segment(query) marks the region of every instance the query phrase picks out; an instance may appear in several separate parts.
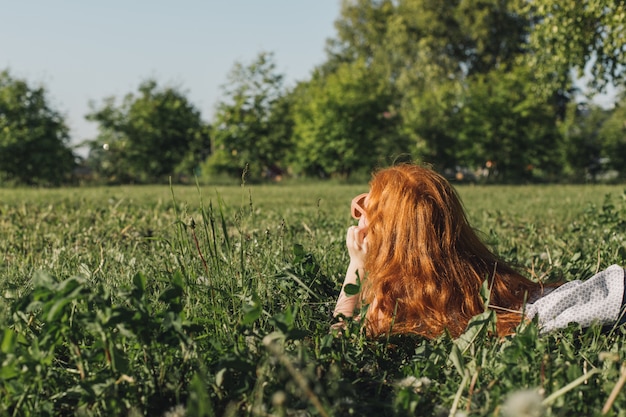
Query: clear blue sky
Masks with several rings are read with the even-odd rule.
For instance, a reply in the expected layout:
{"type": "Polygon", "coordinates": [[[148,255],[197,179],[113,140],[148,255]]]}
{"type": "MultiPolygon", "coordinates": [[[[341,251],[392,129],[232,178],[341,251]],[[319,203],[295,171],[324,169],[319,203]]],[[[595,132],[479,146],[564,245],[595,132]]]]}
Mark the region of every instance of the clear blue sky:
{"type": "Polygon", "coordinates": [[[90,100],[98,102],[109,96],[123,97],[126,93],[136,92],[140,82],[148,78],[155,78],[160,84],[180,87],[208,122],[221,95],[220,86],[225,83],[227,74],[235,62],[251,63],[261,51],[274,52],[279,72],[285,74],[289,84],[308,78],[312,69],[325,60],[325,40],[334,35],[334,21],[339,16],[340,0],[118,0],[96,1],[74,0],[0,0],[0,70],[9,69],[12,76],[25,79],[33,85],[44,85],[47,89],[52,107],[65,115],[75,143],[96,135],[96,126],[84,120],[90,100]]]}

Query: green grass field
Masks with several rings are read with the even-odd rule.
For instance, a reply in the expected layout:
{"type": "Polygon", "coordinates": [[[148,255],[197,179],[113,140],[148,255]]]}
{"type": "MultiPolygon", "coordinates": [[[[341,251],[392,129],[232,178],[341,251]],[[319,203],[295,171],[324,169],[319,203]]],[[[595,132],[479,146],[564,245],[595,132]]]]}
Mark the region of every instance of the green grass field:
{"type": "MultiPolygon", "coordinates": [[[[445,336],[434,341],[408,336],[369,341],[355,321],[341,337],[329,333],[329,318],[348,260],[344,245],[351,197],[367,190],[367,186],[316,183],[218,187],[152,186],[62,189],[0,189],[0,415],[193,416],[297,416],[508,415],[587,416],[600,414],[626,416],[626,393],[610,394],[626,379],[624,329],[571,328],[539,338],[534,322],[520,329],[517,335],[500,341],[488,335],[491,323],[476,321],[458,341],[445,336]],[[536,407],[537,414],[521,414],[524,408],[536,407]]],[[[613,263],[626,264],[626,206],[623,186],[462,186],[458,188],[472,223],[496,251],[535,279],[579,280],[613,263]]]]}

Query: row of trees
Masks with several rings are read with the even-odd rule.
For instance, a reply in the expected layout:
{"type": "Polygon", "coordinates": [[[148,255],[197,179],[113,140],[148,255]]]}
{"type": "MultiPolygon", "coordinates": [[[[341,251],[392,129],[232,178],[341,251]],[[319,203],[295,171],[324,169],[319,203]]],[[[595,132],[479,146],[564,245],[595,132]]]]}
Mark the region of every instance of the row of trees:
{"type": "MultiPolygon", "coordinates": [[[[626,54],[626,0],[604,0],[572,2],[548,0],[345,0],[336,23],[336,36],[327,43],[327,60],[312,71],[311,77],[288,89],[271,53],[261,53],[251,64],[236,63],[231,71],[211,124],[201,120],[200,113],[180,90],[148,80],[120,101],[111,97],[93,106],[86,118],[99,124],[99,136],[87,142],[91,152],[84,164],[101,180],[119,182],[156,181],[172,176],[180,177],[248,174],[252,179],[285,174],[346,177],[401,158],[425,161],[444,171],[466,166],[471,169],[489,166],[487,172],[503,181],[568,179],[581,180],[604,160],[626,175],[626,96],[610,111],[587,103],[572,83],[588,69],[591,93],[600,92],[609,84],[624,86],[626,54]]],[[[67,178],[73,165],[64,118],[47,106],[43,87],[32,89],[6,72],[0,74],[0,179],[21,182],[59,182],[67,178]]]]}
{"type": "Polygon", "coordinates": [[[0,180],[5,182],[24,183],[47,183],[58,184],[66,179],[74,164],[74,156],[69,147],[69,130],[62,116],[49,106],[44,87],[31,88],[25,81],[12,78],[7,71],[0,72],[0,180]]]}

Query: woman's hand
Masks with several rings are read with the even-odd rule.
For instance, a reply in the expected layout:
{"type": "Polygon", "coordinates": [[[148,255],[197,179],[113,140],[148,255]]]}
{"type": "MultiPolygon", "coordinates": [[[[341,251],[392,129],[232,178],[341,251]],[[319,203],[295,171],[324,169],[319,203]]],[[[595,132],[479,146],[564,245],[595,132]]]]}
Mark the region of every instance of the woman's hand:
{"type": "Polygon", "coordinates": [[[348,228],[346,239],[346,243],[351,263],[354,262],[360,267],[364,266],[365,257],[367,252],[367,248],[366,227],[358,225],[360,226],[352,226],[348,228]]]}

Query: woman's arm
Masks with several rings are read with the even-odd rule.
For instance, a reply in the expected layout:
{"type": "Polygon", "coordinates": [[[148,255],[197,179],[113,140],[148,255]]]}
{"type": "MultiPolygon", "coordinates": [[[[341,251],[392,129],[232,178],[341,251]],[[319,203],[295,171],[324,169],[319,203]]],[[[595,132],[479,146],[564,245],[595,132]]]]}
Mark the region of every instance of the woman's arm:
{"type": "Polygon", "coordinates": [[[335,317],[341,314],[347,317],[351,317],[357,305],[359,298],[360,298],[358,294],[350,295],[346,294],[345,289],[346,285],[351,284],[357,284],[357,275],[360,279],[363,275],[363,270],[362,266],[355,262],[350,261],[339,297],[338,298],[333,314],[335,317]]]}
{"type": "Polygon", "coordinates": [[[362,280],[364,276],[364,263],[367,244],[365,236],[365,228],[361,226],[353,226],[348,229],[346,239],[346,245],[348,249],[350,260],[340,294],[337,301],[333,314],[334,316],[343,315],[347,317],[352,316],[360,298],[358,294],[348,296],[345,292],[346,285],[351,284],[357,284],[357,278],[362,280]]]}

